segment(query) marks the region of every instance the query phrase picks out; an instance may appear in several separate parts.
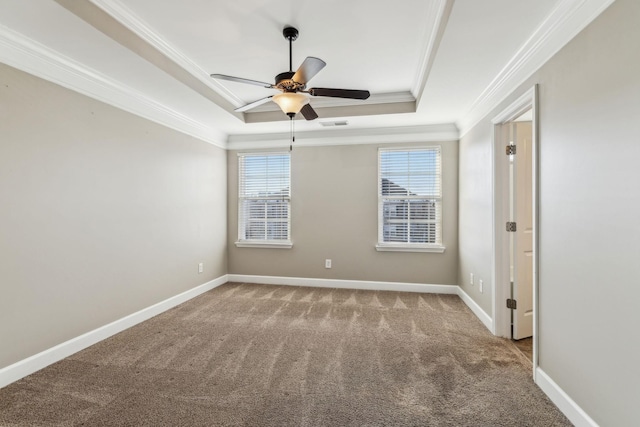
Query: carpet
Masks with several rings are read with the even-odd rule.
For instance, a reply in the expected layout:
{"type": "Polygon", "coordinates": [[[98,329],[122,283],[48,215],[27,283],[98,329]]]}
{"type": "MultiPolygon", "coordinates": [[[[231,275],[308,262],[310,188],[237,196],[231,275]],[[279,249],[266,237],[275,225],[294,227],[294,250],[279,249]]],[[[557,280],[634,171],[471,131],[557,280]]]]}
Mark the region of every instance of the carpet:
{"type": "Polygon", "coordinates": [[[533,361],[533,339],[530,337],[526,338],[512,341],[515,346],[522,352],[529,361],[533,361]]]}
{"type": "Polygon", "coordinates": [[[0,426],[457,426],[568,426],[572,425],[531,380],[531,364],[510,341],[492,336],[456,295],[442,295],[228,283],[86,349],[0,390],[0,426]]]}

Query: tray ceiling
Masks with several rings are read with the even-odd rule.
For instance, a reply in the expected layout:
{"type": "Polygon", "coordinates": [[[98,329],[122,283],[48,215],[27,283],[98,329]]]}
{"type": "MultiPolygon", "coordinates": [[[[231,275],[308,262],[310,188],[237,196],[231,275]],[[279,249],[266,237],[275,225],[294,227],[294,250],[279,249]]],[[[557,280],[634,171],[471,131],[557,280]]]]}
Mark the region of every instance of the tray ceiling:
{"type": "Polygon", "coordinates": [[[54,0],[30,1],[0,0],[0,60],[6,63],[150,119],[220,145],[261,134],[278,134],[288,131],[287,117],[271,102],[244,114],[234,112],[234,108],[277,92],[269,89],[212,79],[209,74],[218,73],[271,82],[276,74],[288,70],[288,44],[281,32],[288,24],[299,28],[300,36],[293,44],[293,70],[308,56],[320,57],[328,64],[308,86],[366,89],[373,95],[366,101],[313,97],[310,101],[320,116],[314,121],[295,120],[298,132],[340,132],[339,128],[320,124],[346,120],[350,129],[383,129],[451,125],[464,132],[609,5],[613,0],[395,0],[310,1],[306,0],[247,0],[240,2],[200,0],[165,1],[149,0],[54,0]]]}

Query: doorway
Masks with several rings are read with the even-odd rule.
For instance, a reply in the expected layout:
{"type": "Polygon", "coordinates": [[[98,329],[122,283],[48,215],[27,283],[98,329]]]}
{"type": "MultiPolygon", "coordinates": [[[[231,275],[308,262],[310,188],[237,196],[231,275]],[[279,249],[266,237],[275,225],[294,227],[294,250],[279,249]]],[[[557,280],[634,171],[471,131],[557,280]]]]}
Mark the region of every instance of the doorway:
{"type": "Polygon", "coordinates": [[[493,309],[494,331],[496,335],[516,340],[531,339],[530,352],[534,375],[537,364],[537,274],[537,202],[538,198],[537,171],[537,87],[535,86],[493,119],[494,129],[493,143],[494,147],[494,231],[493,235],[494,277],[493,285],[494,293],[493,309]]]}

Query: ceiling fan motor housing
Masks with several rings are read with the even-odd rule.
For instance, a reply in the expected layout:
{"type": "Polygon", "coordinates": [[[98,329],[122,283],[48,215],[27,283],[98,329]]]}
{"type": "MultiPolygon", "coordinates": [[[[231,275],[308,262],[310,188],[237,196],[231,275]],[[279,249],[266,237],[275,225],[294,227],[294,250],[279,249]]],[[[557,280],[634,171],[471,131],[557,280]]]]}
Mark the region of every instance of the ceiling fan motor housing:
{"type": "Polygon", "coordinates": [[[275,78],[275,86],[279,89],[289,92],[295,92],[299,90],[304,90],[306,85],[294,81],[292,78],[296,73],[292,71],[287,71],[289,72],[285,72],[278,74],[275,78]]]}

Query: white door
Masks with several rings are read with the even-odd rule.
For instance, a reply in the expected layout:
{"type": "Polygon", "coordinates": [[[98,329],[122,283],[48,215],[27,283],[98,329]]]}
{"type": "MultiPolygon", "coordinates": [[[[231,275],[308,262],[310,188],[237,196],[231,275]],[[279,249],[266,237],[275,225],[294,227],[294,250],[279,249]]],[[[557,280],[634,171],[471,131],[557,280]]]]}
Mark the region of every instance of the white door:
{"type": "Polygon", "coordinates": [[[511,135],[516,147],[516,154],[509,157],[512,165],[512,204],[512,221],[516,221],[516,230],[512,235],[512,289],[513,297],[516,301],[516,307],[513,311],[513,339],[521,339],[533,336],[533,201],[532,197],[533,191],[532,126],[530,122],[513,122],[511,135]]]}

